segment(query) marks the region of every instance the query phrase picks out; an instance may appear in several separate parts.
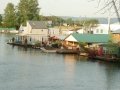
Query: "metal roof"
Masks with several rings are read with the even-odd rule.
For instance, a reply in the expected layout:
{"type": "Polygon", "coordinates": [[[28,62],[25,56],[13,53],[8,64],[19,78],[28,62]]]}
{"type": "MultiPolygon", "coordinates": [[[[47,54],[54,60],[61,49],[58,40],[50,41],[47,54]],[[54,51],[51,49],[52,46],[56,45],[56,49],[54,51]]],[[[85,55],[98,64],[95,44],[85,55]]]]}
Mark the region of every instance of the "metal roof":
{"type": "Polygon", "coordinates": [[[111,33],[116,34],[120,34],[120,29],[117,30],[111,33]]]}
{"type": "Polygon", "coordinates": [[[79,42],[83,42],[92,43],[107,43],[110,39],[110,35],[106,34],[85,34],[73,33],[74,34],[70,34],[79,42]]]}
{"type": "Polygon", "coordinates": [[[48,23],[45,21],[29,21],[27,22],[31,25],[32,29],[48,29],[48,23]]]}

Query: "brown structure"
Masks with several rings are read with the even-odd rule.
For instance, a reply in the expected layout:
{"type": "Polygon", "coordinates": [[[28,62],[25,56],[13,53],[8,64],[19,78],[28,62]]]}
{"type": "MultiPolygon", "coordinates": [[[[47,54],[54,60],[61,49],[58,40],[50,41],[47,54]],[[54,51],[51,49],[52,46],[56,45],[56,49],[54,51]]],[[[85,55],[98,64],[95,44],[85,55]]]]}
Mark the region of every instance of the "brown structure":
{"type": "Polygon", "coordinates": [[[118,30],[117,30],[113,32],[112,33],[112,39],[114,43],[120,43],[120,29],[118,30]]]}

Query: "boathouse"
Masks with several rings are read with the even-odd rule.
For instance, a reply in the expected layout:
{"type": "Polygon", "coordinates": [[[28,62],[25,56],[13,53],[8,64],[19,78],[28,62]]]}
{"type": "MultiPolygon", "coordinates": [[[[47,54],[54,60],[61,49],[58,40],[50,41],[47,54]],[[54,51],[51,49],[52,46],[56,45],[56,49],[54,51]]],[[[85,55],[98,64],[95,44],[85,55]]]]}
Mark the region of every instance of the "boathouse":
{"type": "Polygon", "coordinates": [[[113,32],[112,33],[112,39],[114,43],[120,43],[120,29],[117,30],[113,32]]]}
{"type": "Polygon", "coordinates": [[[20,27],[18,36],[20,37],[21,41],[24,41],[26,38],[28,43],[33,42],[37,42],[38,41],[42,42],[43,41],[47,41],[48,39],[48,35],[49,31],[48,26],[48,22],[46,21],[28,21],[26,25],[27,26],[22,26],[21,24],[21,27],[20,27]]]}
{"type": "Polygon", "coordinates": [[[64,45],[72,48],[76,48],[80,42],[85,43],[89,46],[96,46],[102,43],[108,43],[110,39],[110,35],[106,34],[84,34],[74,33],[68,36],[64,39],[64,45]]]}

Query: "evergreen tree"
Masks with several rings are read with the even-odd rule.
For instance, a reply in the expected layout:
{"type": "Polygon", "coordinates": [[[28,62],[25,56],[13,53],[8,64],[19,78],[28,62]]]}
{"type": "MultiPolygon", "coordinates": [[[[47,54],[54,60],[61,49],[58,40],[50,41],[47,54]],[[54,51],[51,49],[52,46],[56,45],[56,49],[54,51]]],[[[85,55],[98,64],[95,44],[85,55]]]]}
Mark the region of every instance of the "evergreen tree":
{"type": "Polygon", "coordinates": [[[4,27],[14,27],[16,22],[16,18],[15,11],[14,4],[10,3],[8,3],[4,11],[5,11],[4,15],[5,15],[3,19],[3,23],[4,27]]]}
{"type": "Polygon", "coordinates": [[[18,13],[17,14],[19,15],[17,21],[18,19],[19,24],[25,24],[27,20],[39,20],[39,12],[40,8],[38,7],[39,3],[38,5],[38,0],[20,0],[20,3],[18,5],[18,13]]]}

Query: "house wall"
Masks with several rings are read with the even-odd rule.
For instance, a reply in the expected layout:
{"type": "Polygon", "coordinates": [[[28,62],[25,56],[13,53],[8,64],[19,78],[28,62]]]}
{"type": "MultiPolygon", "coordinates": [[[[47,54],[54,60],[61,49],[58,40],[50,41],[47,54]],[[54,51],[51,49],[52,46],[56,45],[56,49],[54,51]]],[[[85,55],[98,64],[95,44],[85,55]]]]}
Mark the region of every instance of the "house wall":
{"type": "Polygon", "coordinates": [[[27,28],[28,27],[24,26],[21,25],[19,29],[19,34],[22,33],[23,34],[27,34],[28,33],[27,28]]]}
{"type": "Polygon", "coordinates": [[[42,42],[43,41],[47,41],[48,39],[48,29],[32,29],[30,35],[29,36],[31,37],[32,41],[38,41],[42,42]]]}
{"type": "MultiPolygon", "coordinates": [[[[29,35],[28,38],[30,39],[31,37],[31,42],[36,42],[37,41],[44,42],[48,40],[48,37],[43,35],[38,35],[40,34],[35,35],[31,34],[33,35],[29,35]]],[[[30,41],[30,40],[29,39],[29,41],[30,41]]]]}
{"type": "Polygon", "coordinates": [[[77,30],[78,33],[83,34],[84,33],[84,29],[81,29],[77,30]]]}
{"type": "Polygon", "coordinates": [[[48,36],[48,29],[32,29],[31,34],[37,34],[45,36],[48,36]]]}
{"type": "Polygon", "coordinates": [[[108,24],[99,24],[98,27],[92,29],[94,35],[95,34],[108,34],[109,32],[108,28],[108,24]]]}
{"type": "Polygon", "coordinates": [[[55,28],[49,28],[49,35],[51,36],[60,35],[60,30],[55,28]]]}
{"type": "Polygon", "coordinates": [[[71,35],[64,40],[67,41],[79,42],[71,35]]]}
{"type": "Polygon", "coordinates": [[[26,26],[27,32],[28,34],[32,32],[32,28],[30,24],[27,22],[27,28],[26,26]]]}
{"type": "Polygon", "coordinates": [[[77,32],[82,34],[85,33],[92,32],[92,34],[108,34],[109,33],[108,30],[108,24],[100,24],[96,27],[90,29],[92,30],[88,29],[88,30],[81,29],[77,30],[77,32]]]}
{"type": "Polygon", "coordinates": [[[114,43],[116,43],[120,42],[120,34],[112,34],[112,39],[114,43]]]}

